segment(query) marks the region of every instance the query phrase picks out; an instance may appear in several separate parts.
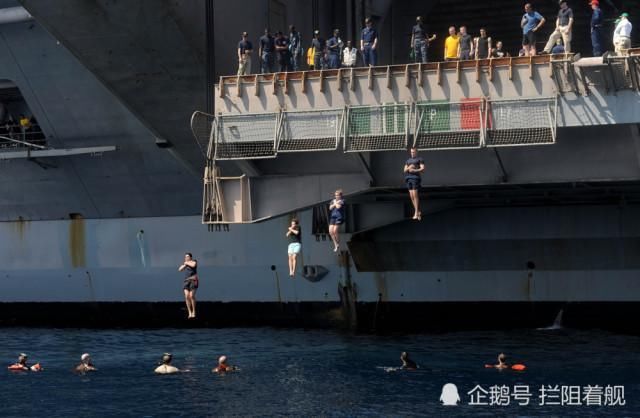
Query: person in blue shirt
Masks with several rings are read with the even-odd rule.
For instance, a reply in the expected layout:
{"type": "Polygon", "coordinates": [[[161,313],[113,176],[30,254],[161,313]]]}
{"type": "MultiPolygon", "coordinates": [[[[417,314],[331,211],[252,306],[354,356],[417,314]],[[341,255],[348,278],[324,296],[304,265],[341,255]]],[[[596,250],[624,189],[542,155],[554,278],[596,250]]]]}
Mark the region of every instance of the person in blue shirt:
{"type": "Polygon", "coordinates": [[[327,41],[328,67],[330,69],[338,69],[340,66],[340,55],[342,48],[342,42],[339,37],[339,30],[335,29],[333,32],[333,36],[327,41]]]}
{"type": "Polygon", "coordinates": [[[330,203],[329,208],[330,212],[329,233],[334,245],[334,252],[338,251],[340,246],[339,231],[340,225],[344,223],[345,217],[345,202],[343,198],[343,194],[341,189],[335,190],[334,198],[330,203]]]}
{"type": "Polygon", "coordinates": [[[552,48],[551,53],[552,54],[561,54],[565,53],[565,49],[562,43],[562,40],[557,38],[555,46],[552,48]]]}
{"type": "Polygon", "coordinates": [[[525,5],[525,13],[521,20],[521,27],[523,31],[523,47],[526,56],[536,56],[536,33],[541,26],[543,26],[545,22],[545,18],[536,11],[534,11],[530,2],[525,5]]]}
{"type": "Polygon", "coordinates": [[[291,71],[291,60],[289,46],[289,40],[280,30],[276,34],[276,38],[274,43],[279,65],[279,72],[286,72],[291,71]]]}
{"type": "Polygon", "coordinates": [[[300,33],[296,29],[294,25],[290,25],[289,30],[289,46],[291,58],[291,71],[299,71],[300,67],[300,60],[303,54],[302,42],[300,33]]]}
{"type": "Polygon", "coordinates": [[[373,22],[371,18],[367,17],[365,21],[366,27],[362,29],[361,36],[361,50],[365,67],[366,66],[375,66],[377,62],[377,52],[378,36],[377,32],[373,27],[373,22]]]}
{"type": "Polygon", "coordinates": [[[273,73],[273,67],[275,47],[275,42],[273,37],[270,33],[268,28],[264,30],[264,35],[260,38],[259,43],[259,56],[261,60],[261,73],[273,73]]]}
{"type": "Polygon", "coordinates": [[[599,7],[599,0],[591,0],[590,4],[593,11],[590,24],[591,28],[591,37],[593,57],[597,57],[602,56],[603,52],[603,15],[601,10],[599,7]]]}
{"type": "Polygon", "coordinates": [[[412,204],[414,208],[414,215],[412,219],[417,220],[421,220],[421,214],[419,206],[419,190],[421,187],[421,173],[424,172],[425,168],[424,160],[420,157],[417,156],[417,149],[413,146],[410,150],[410,158],[406,160],[404,167],[405,180],[412,204]]]}

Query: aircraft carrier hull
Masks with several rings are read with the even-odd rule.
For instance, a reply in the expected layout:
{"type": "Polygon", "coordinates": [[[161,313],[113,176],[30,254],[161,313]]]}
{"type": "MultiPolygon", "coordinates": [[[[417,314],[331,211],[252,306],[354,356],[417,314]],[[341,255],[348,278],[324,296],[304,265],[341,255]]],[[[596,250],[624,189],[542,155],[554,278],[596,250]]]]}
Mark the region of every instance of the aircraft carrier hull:
{"type": "Polygon", "coordinates": [[[430,215],[419,223],[407,220],[365,233],[344,236],[349,241],[339,256],[332,252],[330,241],[311,234],[312,211],[298,212],[303,230],[302,262],[294,279],[288,278],[285,232],[288,216],[250,225],[231,225],[228,231],[209,231],[196,216],[176,217],[1,222],[0,323],[4,325],[69,326],[97,327],[211,326],[261,325],[339,327],[366,330],[426,330],[549,326],[562,309],[565,325],[633,330],[640,310],[640,267],[638,207],[600,206],[453,209],[430,215]],[[187,250],[199,261],[198,321],[187,321],[182,300],[182,274],[176,270],[187,250]],[[322,270],[327,269],[325,277],[303,277],[322,270]]]}

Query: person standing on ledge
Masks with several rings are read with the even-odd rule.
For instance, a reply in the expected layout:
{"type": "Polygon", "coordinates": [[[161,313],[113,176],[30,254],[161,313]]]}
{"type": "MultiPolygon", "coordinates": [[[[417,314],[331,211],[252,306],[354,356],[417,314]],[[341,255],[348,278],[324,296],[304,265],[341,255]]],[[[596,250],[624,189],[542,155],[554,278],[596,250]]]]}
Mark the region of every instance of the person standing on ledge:
{"type": "Polygon", "coordinates": [[[373,20],[368,16],[365,20],[365,26],[361,33],[361,50],[363,58],[364,66],[375,66],[377,63],[377,52],[378,36],[377,32],[373,26],[373,20]]]}
{"type": "Polygon", "coordinates": [[[237,75],[251,75],[251,55],[253,51],[252,43],[248,39],[248,33],[243,31],[242,36],[242,40],[239,42],[237,50],[238,60],[238,70],[237,75]]]}
{"type": "Polygon", "coordinates": [[[523,33],[523,48],[525,51],[526,56],[536,56],[536,37],[537,31],[545,24],[545,18],[536,11],[535,12],[531,3],[525,3],[525,12],[521,20],[521,26],[523,33]]]}
{"type": "Polygon", "coordinates": [[[428,48],[430,43],[436,39],[436,35],[434,34],[430,37],[428,36],[428,32],[421,16],[417,16],[416,20],[416,24],[412,29],[412,34],[410,44],[410,48],[412,48],[414,52],[414,62],[419,63],[428,63],[428,48]]]}
{"type": "Polygon", "coordinates": [[[342,190],[338,189],[334,195],[334,199],[330,203],[329,207],[330,213],[330,218],[329,233],[333,241],[334,245],[334,252],[338,251],[340,246],[339,235],[339,229],[340,225],[344,222],[345,216],[345,211],[344,206],[345,204],[342,193],[342,190]]]}
{"type": "Polygon", "coordinates": [[[186,278],[185,276],[183,291],[184,289],[185,300],[188,312],[188,318],[191,319],[196,317],[196,303],[195,294],[199,284],[197,273],[197,261],[193,259],[191,253],[186,253],[184,257],[184,263],[179,267],[178,271],[186,271],[186,278]]]}
{"type": "Polygon", "coordinates": [[[592,52],[594,57],[602,56],[603,52],[603,14],[599,6],[599,0],[591,0],[589,3],[593,11],[590,23],[591,31],[592,52]]]}
{"type": "Polygon", "coordinates": [[[291,219],[291,223],[286,234],[289,240],[288,250],[288,254],[289,274],[292,279],[295,274],[297,261],[297,257],[301,250],[301,229],[297,219],[291,219]]]}
{"type": "Polygon", "coordinates": [[[413,146],[410,150],[410,158],[406,160],[404,167],[405,179],[406,184],[409,191],[410,198],[414,209],[414,215],[412,219],[417,220],[421,220],[421,214],[419,206],[419,190],[421,186],[421,174],[425,168],[424,160],[420,157],[417,156],[417,149],[413,146]]]}

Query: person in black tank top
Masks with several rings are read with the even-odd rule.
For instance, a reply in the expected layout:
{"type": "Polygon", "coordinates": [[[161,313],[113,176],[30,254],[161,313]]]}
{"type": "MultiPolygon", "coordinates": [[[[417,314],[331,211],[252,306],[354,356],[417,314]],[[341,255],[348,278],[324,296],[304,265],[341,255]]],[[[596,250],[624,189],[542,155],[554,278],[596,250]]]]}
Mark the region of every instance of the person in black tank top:
{"type": "Polygon", "coordinates": [[[197,272],[197,261],[193,259],[191,253],[186,253],[184,257],[184,263],[179,267],[178,271],[185,271],[184,287],[183,287],[188,314],[188,318],[191,319],[196,317],[196,303],[195,294],[199,284],[197,272]]]}
{"type": "Polygon", "coordinates": [[[488,36],[485,28],[480,28],[480,36],[475,38],[474,45],[475,59],[485,59],[489,58],[492,48],[492,39],[488,36]]]}

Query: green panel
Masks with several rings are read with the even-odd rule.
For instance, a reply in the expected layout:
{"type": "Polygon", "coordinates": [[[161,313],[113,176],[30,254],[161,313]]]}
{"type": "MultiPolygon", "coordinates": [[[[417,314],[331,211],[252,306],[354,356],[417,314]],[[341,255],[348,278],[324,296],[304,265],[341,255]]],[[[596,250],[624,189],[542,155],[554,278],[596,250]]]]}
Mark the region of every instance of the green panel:
{"type": "Polygon", "coordinates": [[[384,106],[385,134],[401,134],[405,133],[406,129],[405,115],[406,113],[406,106],[402,105],[388,104],[384,106]]]}
{"type": "Polygon", "coordinates": [[[352,135],[371,135],[371,109],[368,107],[354,107],[349,110],[349,133],[352,135]]]}
{"type": "Polygon", "coordinates": [[[450,104],[446,101],[431,101],[429,102],[421,102],[417,104],[418,116],[422,115],[422,119],[419,132],[422,133],[450,131],[450,104]]]}

